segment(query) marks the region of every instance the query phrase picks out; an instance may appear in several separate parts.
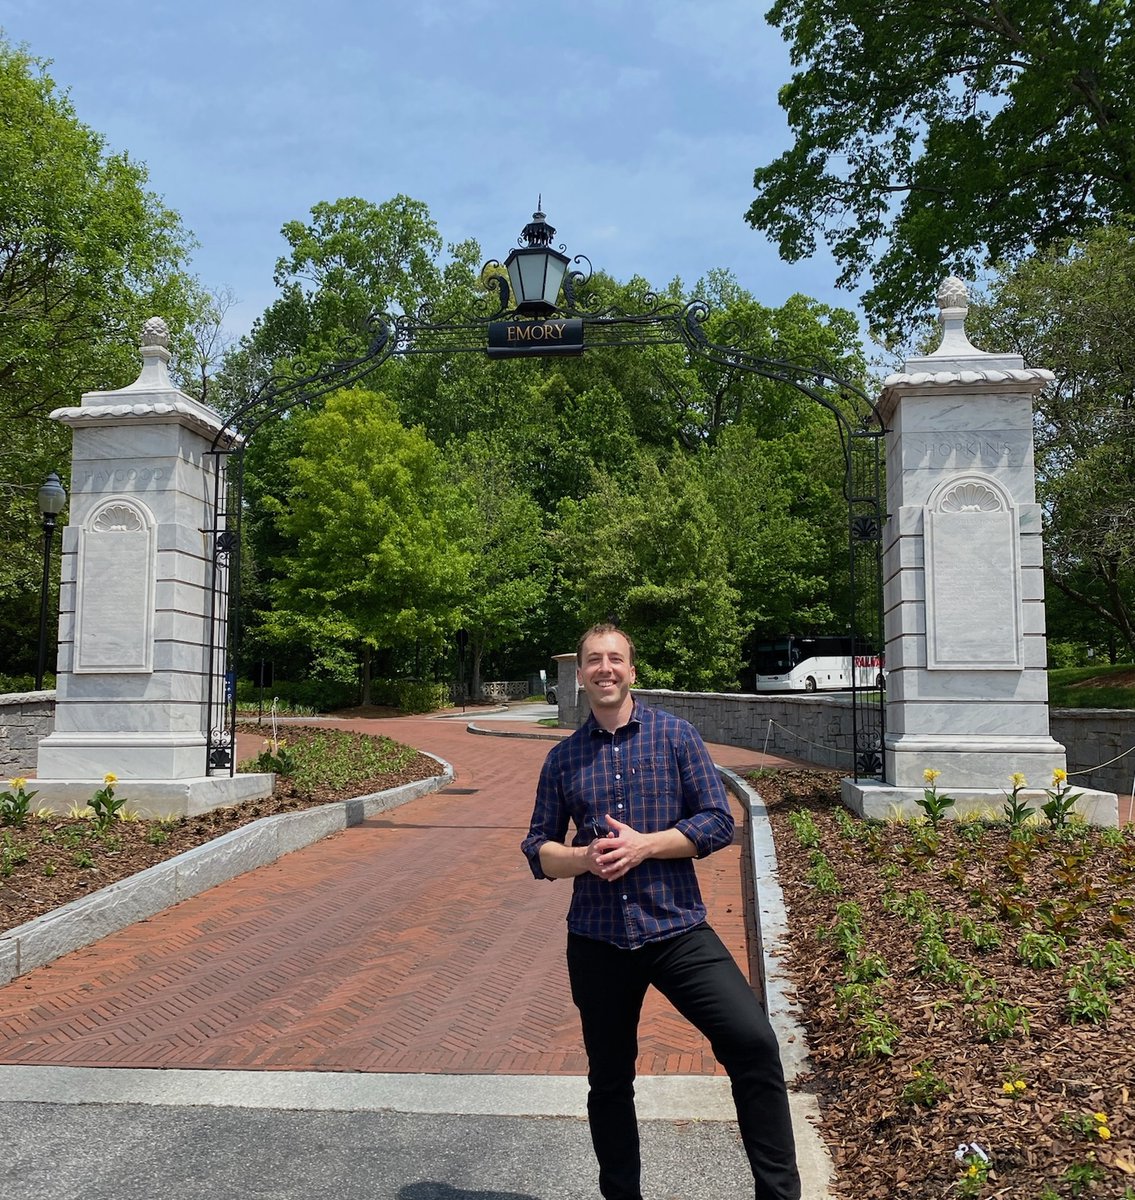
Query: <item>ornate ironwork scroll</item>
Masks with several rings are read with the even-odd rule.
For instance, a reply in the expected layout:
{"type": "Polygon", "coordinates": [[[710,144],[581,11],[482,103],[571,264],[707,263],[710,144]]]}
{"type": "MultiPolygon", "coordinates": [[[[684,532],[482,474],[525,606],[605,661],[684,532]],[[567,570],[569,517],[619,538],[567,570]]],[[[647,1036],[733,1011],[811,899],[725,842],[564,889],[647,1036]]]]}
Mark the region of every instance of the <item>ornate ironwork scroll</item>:
{"type": "MultiPolygon", "coordinates": [[[[843,490],[848,512],[848,539],[852,602],[849,623],[854,646],[869,658],[883,652],[882,542],[882,449],[885,430],[879,411],[863,390],[825,364],[763,357],[739,344],[712,341],[706,332],[711,310],[704,300],[677,301],[644,290],[633,309],[615,304],[599,306],[591,287],[591,263],[578,254],[564,278],[562,305],[549,316],[583,320],[585,349],[677,345],[694,358],[789,386],[828,409],[835,422],[845,459],[843,490]]],[[[394,356],[487,353],[489,323],[527,317],[509,306],[510,285],[501,264],[491,259],[482,269],[481,283],[495,308],[487,314],[460,321],[438,321],[428,304],[413,314],[375,313],[360,337],[361,352],[347,352],[335,363],[313,365],[294,360],[283,373],[268,374],[249,390],[249,398],[233,411],[211,447],[218,464],[212,540],[213,596],[210,623],[210,660],[214,677],[210,690],[209,772],[234,771],[233,732],[235,721],[235,640],[238,623],[242,448],[264,422],[310,404],[333,391],[358,384],[394,356]],[[224,464],[231,455],[235,469],[226,472],[224,464]]],[[[883,778],[885,706],[882,687],[855,686],[852,691],[853,776],[883,778]]]]}

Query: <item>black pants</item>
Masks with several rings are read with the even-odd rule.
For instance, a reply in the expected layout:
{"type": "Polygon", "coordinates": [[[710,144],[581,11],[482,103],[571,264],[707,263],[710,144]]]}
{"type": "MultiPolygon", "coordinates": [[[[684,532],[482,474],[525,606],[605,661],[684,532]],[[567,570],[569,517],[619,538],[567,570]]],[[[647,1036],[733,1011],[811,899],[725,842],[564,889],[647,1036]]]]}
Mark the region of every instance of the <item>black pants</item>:
{"type": "Polygon", "coordinates": [[[589,1066],[588,1116],[594,1149],[599,1165],[599,1189],[605,1200],[641,1200],[639,1135],[633,1099],[639,1013],[648,987],[653,984],[683,1016],[708,1038],[714,1054],[730,1076],[741,1137],[754,1175],[756,1200],[799,1200],[801,1193],[786,1089],[775,1035],[749,984],[719,937],[706,923],[677,935],[631,951],[569,933],[567,958],[573,1001],[579,1010],[589,1066]]]}

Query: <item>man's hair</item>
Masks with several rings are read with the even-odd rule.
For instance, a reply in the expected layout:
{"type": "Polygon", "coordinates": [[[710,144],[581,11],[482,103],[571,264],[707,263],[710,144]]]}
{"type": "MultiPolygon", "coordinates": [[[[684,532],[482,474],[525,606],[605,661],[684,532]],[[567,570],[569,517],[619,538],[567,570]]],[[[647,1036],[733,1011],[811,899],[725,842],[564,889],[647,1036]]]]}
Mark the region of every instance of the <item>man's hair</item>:
{"type": "Polygon", "coordinates": [[[635,666],[635,644],[627,632],[611,622],[601,622],[592,626],[583,633],[578,642],[576,655],[577,661],[577,666],[582,666],[584,644],[590,637],[615,633],[624,638],[628,646],[629,660],[631,666],[635,666]]]}

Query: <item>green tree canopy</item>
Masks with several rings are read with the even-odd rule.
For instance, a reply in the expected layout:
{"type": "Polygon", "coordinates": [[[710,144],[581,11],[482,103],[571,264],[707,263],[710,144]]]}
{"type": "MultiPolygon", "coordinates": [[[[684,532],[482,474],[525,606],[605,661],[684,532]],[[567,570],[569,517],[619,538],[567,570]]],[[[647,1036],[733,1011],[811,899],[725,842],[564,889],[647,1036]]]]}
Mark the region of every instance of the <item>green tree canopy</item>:
{"type": "Polygon", "coordinates": [[[69,483],[70,431],[47,418],[54,408],[77,404],[83,391],[122,387],[138,374],[138,335],[146,317],[164,316],[183,351],[185,330],[203,304],[203,294],[184,268],[192,242],[176,215],[147,189],[147,170],[124,153],[108,154],[104,138],[80,121],[66,93],[58,90],[44,62],[0,40],[0,422],[5,430],[0,452],[0,561],[0,666],[29,669],[34,665],[34,625],[39,596],[38,487],[53,469],[69,483]]]}
{"type": "Polygon", "coordinates": [[[729,579],[725,531],[708,500],[692,461],[676,451],[661,466],[643,454],[625,480],[603,475],[594,491],[582,501],[565,500],[561,505],[555,542],[562,602],[578,630],[614,615],[637,643],[640,681],[646,686],[699,690],[718,689],[734,685],[740,656],[740,630],[737,617],[738,596],[729,579]]]}
{"type": "Polygon", "coordinates": [[[835,631],[848,620],[846,506],[838,487],[843,465],[834,418],[815,404],[796,432],[776,438],[761,437],[751,425],[728,428],[701,466],[708,498],[728,535],[725,544],[731,582],[739,593],[738,618],[744,636],[835,631]]]}
{"type": "Polygon", "coordinates": [[[315,647],[339,644],[360,650],[364,666],[364,703],[369,703],[369,667],[372,651],[397,649],[417,643],[436,649],[458,625],[470,562],[453,537],[455,494],[446,483],[440,454],[419,429],[404,428],[392,403],[381,395],[356,388],[330,395],[322,411],[303,421],[302,454],[291,462],[293,483],[276,521],[289,546],[275,565],[274,608],[265,620],[267,636],[286,643],[302,637],[315,647]]]}
{"type": "Polygon", "coordinates": [[[1052,246],[1049,251],[996,277],[986,301],[970,316],[970,335],[978,344],[1020,352],[1030,364],[1051,369],[1057,378],[1038,398],[1034,434],[1039,497],[1045,514],[1046,580],[1081,608],[1094,614],[1100,625],[1135,655],[1135,330],[1130,319],[1131,296],[1135,293],[1135,226],[1119,224],[1052,246]]]}
{"type": "Polygon", "coordinates": [[[443,278],[438,260],[443,242],[425,204],[400,194],[378,205],[355,196],[314,205],[307,221],[291,220],[280,231],[291,249],[276,262],[274,281],[282,293],[256,324],[246,349],[274,364],[281,358],[302,356],[313,361],[337,360],[360,352],[365,345],[368,317],[379,312],[415,312],[422,302],[436,297],[443,278]]]}
{"type": "Polygon", "coordinates": [[[769,235],[789,262],[810,256],[822,236],[841,267],[840,285],[852,286],[868,271],[873,279],[863,303],[872,325],[889,332],[928,307],[945,270],[974,279],[981,264],[1004,261],[1078,233],[1116,214],[1135,211],[1131,64],[1135,56],[1135,35],[1126,4],[1091,0],[927,0],[881,4],[865,0],[777,0],[766,17],[789,41],[796,71],[780,97],[795,139],[790,149],[754,174],[758,196],[747,213],[750,224],[769,235]]]}
{"type": "MultiPolygon", "coordinates": [[[[404,426],[417,428],[444,454],[455,489],[447,536],[464,550],[470,566],[448,601],[471,636],[474,658],[534,671],[549,652],[574,643],[579,624],[612,611],[638,621],[651,679],[723,686],[738,676],[740,640],[756,627],[817,628],[846,622],[846,509],[837,497],[842,464],[832,415],[791,386],[703,359],[682,345],[592,346],[579,358],[490,361],[481,353],[419,353],[385,362],[372,377],[404,426]],[[545,535],[554,540],[557,575],[549,588],[545,535]],[[715,453],[739,430],[721,459],[715,453]]],[[[380,205],[354,199],[314,207],[311,220],[284,226],[293,253],[277,266],[282,293],[225,371],[234,393],[289,360],[313,364],[358,351],[367,313],[415,309],[422,300],[435,321],[468,323],[468,342],[477,344],[492,303],[480,287],[475,244],[450,245],[442,267],[438,234],[424,205],[399,197],[380,205]]],[[[246,458],[246,593],[254,602],[247,629],[258,643],[274,639],[314,651],[313,666],[341,675],[343,646],[378,646],[377,617],[332,626],[348,608],[300,604],[296,581],[307,578],[318,592],[334,522],[302,536],[292,512],[293,462],[307,457],[306,438],[324,400],[315,393],[257,431],[246,458]]],[[[834,366],[849,378],[861,378],[865,367],[853,315],[797,295],[775,310],[759,304],[728,271],[712,271],[688,293],[677,279],[659,292],[664,303],[709,302],[708,337],[767,357],[834,366]]],[[[589,284],[588,308],[642,312],[649,281],[620,282],[600,272],[589,284]]],[[[427,621],[424,641],[436,640],[427,621]]]]}
{"type": "Polygon", "coordinates": [[[552,568],[541,508],[515,480],[508,452],[499,439],[475,434],[451,448],[451,472],[459,499],[455,509],[458,543],[470,560],[467,588],[461,604],[464,627],[469,635],[472,658],[472,695],[478,694],[484,653],[540,639],[552,568]]]}

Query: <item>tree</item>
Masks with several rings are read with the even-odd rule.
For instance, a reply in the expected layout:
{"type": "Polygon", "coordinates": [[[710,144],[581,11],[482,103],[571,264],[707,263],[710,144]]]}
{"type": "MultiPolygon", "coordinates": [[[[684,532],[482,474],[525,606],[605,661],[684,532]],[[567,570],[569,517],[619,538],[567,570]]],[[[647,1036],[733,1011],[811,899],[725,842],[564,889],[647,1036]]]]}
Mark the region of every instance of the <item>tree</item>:
{"type": "Polygon", "coordinates": [[[196,311],[188,326],[188,347],[171,374],[177,386],[205,403],[212,404],[214,398],[212,394],[215,377],[221,370],[226,356],[235,346],[236,338],[225,330],[226,317],[237,301],[232,289],[226,286],[208,290],[200,289],[196,296],[197,302],[196,311]]]}
{"type": "Polygon", "coordinates": [[[68,98],[47,74],[47,63],[0,41],[0,383],[0,421],[5,431],[0,453],[0,618],[4,649],[0,667],[30,669],[34,661],[40,565],[36,492],[46,475],[56,469],[68,484],[69,430],[48,418],[54,408],[77,404],[83,391],[122,387],[138,374],[138,335],[146,317],[164,316],[175,337],[175,348],[187,349],[185,331],[199,306],[200,289],[184,269],[192,242],[176,215],[147,189],[147,170],[124,154],[107,154],[103,137],[80,122],[68,98]]]}
{"type": "Polygon", "coordinates": [[[778,0],[766,16],[789,40],[795,73],[779,99],[796,139],[790,149],[754,174],[758,194],[746,219],[778,243],[782,257],[792,262],[811,255],[822,235],[841,267],[839,285],[851,287],[869,270],[873,283],[862,301],[873,326],[888,332],[928,308],[945,272],[975,279],[980,264],[1004,262],[1084,231],[1116,214],[1135,211],[1135,161],[1130,65],[1135,54],[1135,32],[1124,3],[1069,0],[924,0],[916,4],[862,0],[778,0]]]}
{"type": "Polygon", "coordinates": [[[582,501],[564,500],[554,541],[558,560],[560,600],[577,630],[614,615],[637,643],[640,681],[646,686],[699,690],[718,689],[734,685],[740,654],[740,632],[737,616],[738,595],[728,576],[726,534],[689,459],[677,451],[660,464],[643,454],[626,481],[603,475],[594,491],[582,501]]]}
{"type": "Polygon", "coordinates": [[[274,281],[284,292],[257,324],[250,341],[255,349],[274,360],[302,354],[314,360],[340,360],[364,348],[368,317],[379,312],[412,312],[438,292],[442,277],[437,258],[442,248],[441,238],[425,204],[400,194],[378,205],[354,196],[313,205],[309,221],[289,220],[281,231],[291,250],[276,262],[274,281]]]}
{"type": "Polygon", "coordinates": [[[707,495],[723,528],[730,530],[725,544],[730,580],[739,593],[738,618],[744,639],[787,633],[833,632],[842,628],[848,620],[846,506],[838,487],[843,466],[837,430],[832,416],[813,403],[813,413],[803,414],[800,430],[774,439],[762,438],[751,425],[729,427],[701,464],[707,495]]]}
{"type": "Polygon", "coordinates": [[[420,430],[404,428],[393,405],[382,395],[355,388],[330,395],[323,410],[304,421],[302,454],[290,463],[294,482],[277,523],[290,545],[275,565],[274,609],[265,619],[267,635],[285,643],[303,637],[323,652],[328,645],[360,650],[363,663],[363,704],[369,704],[372,652],[418,644],[437,649],[460,621],[459,605],[470,563],[450,533],[456,497],[445,483],[440,455],[420,430]]]}
{"type": "Polygon", "coordinates": [[[486,653],[535,640],[548,596],[551,567],[541,508],[523,488],[515,484],[507,453],[498,440],[476,434],[451,450],[451,469],[460,501],[455,508],[459,525],[459,544],[468,556],[470,567],[462,610],[471,652],[471,695],[480,695],[482,661],[486,653]]]}
{"type": "Polygon", "coordinates": [[[998,276],[969,319],[970,336],[983,345],[1016,350],[1031,364],[1050,368],[1057,377],[1038,398],[1034,428],[1038,494],[1045,515],[1046,581],[1100,622],[1099,645],[1107,644],[1108,631],[1135,655],[1135,334],[1130,321],[1130,299],[1135,289],[1135,226],[1120,224],[1051,247],[1049,251],[998,276]]]}

